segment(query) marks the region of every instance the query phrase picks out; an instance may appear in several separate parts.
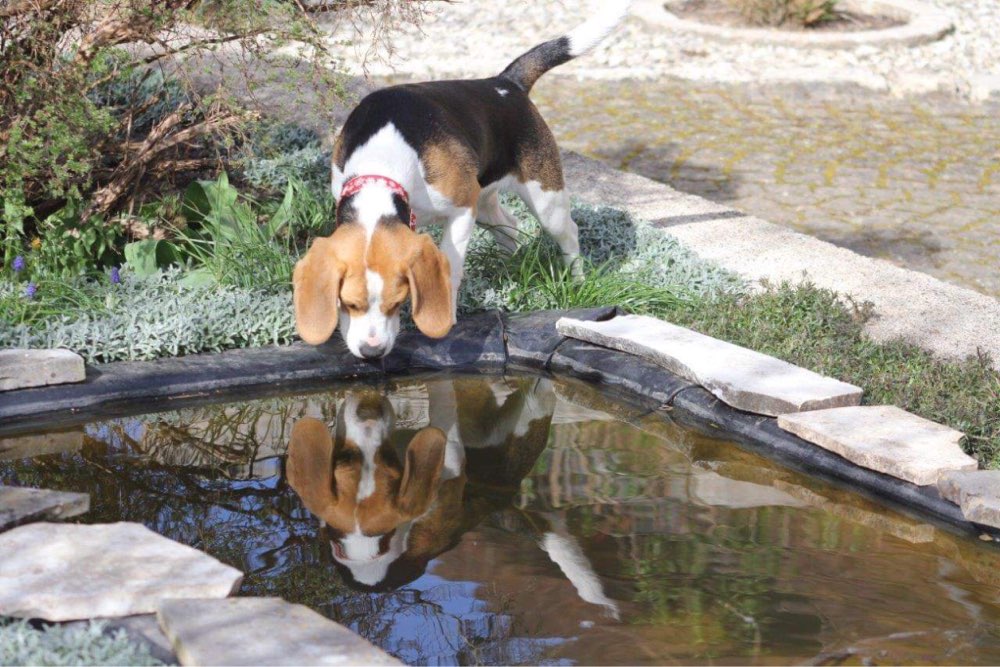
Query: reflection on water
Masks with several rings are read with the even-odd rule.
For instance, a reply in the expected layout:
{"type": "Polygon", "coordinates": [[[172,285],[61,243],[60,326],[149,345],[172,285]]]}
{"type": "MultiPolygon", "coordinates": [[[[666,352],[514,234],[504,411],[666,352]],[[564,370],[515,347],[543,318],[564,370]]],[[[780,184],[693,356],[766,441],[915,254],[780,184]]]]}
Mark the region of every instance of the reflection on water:
{"type": "Polygon", "coordinates": [[[0,482],[90,492],[93,508],[83,521],[139,521],[163,534],[207,551],[247,572],[242,594],[275,595],[303,603],[353,628],[406,662],[440,664],[889,663],[1000,664],[1000,551],[881,508],[824,484],[792,473],[726,443],[701,437],[655,414],[647,415],[608,402],[584,386],[538,378],[465,378],[406,381],[383,391],[361,388],[106,421],[49,436],[0,440],[0,482]]]}

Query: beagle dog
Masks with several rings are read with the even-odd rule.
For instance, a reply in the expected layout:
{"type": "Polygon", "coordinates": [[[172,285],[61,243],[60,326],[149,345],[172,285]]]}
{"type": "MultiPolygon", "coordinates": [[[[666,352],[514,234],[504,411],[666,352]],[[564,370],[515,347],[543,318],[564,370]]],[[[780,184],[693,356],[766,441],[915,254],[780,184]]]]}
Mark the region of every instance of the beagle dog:
{"type": "Polygon", "coordinates": [[[466,252],[476,223],[486,226],[507,253],[517,248],[517,220],[499,204],[498,193],[506,190],[519,196],[561,248],[564,259],[580,277],[578,229],[571,217],[569,196],[565,190],[559,151],[552,133],[529,98],[531,87],[545,72],[586,52],[602,41],[624,18],[630,2],[609,0],[602,11],[565,36],[540,44],[516,59],[501,74],[487,79],[428,82],[393,86],[371,93],[352,111],[335,141],[332,160],[332,189],[338,196],[335,231],[330,237],[317,239],[295,267],[293,281],[297,332],[306,343],[317,345],[328,340],[339,323],[346,344],[354,356],[376,360],[391,352],[399,331],[399,307],[410,298],[414,323],[427,337],[445,337],[454,323],[466,252]],[[440,249],[416,227],[433,223],[444,225],[440,249]]]}
{"type": "MultiPolygon", "coordinates": [[[[343,579],[355,588],[371,591],[396,590],[421,576],[432,559],[456,546],[463,534],[479,525],[488,515],[507,508],[547,444],[556,401],[553,383],[544,377],[491,381],[481,378],[431,380],[427,385],[429,426],[417,430],[396,428],[394,408],[387,398],[373,392],[347,396],[338,414],[333,438],[324,422],[306,416],[293,425],[286,468],[288,482],[321,524],[320,534],[329,541],[332,558],[343,579]]],[[[599,578],[559,515],[536,516],[537,543],[573,584],[582,599],[603,608],[607,616],[618,617],[617,605],[605,595],[599,578]]]]}

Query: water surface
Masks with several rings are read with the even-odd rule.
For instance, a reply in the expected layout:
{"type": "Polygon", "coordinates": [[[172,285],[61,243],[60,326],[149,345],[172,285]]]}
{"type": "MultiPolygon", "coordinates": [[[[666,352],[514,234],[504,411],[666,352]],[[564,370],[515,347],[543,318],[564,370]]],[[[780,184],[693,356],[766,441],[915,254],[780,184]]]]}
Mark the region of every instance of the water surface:
{"type": "Polygon", "coordinates": [[[137,521],[177,541],[202,549],[248,573],[239,594],[280,596],[306,605],[352,628],[407,663],[452,664],[859,664],[870,663],[999,664],[1000,653],[1000,551],[885,509],[824,483],[798,475],[727,442],[704,437],[656,415],[612,403],[585,386],[545,378],[467,378],[412,379],[381,388],[360,387],[103,421],[56,433],[0,440],[0,482],[88,492],[92,508],[82,522],[137,521]]]}

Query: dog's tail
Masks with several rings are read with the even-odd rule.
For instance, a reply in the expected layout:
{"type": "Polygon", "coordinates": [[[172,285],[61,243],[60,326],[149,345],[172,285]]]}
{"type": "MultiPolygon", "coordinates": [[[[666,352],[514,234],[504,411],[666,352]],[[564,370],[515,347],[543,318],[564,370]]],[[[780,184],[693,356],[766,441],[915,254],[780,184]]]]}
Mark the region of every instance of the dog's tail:
{"type": "Polygon", "coordinates": [[[632,0],[606,0],[604,7],[593,17],[564,36],[540,44],[514,60],[499,76],[512,82],[524,91],[528,93],[536,81],[549,70],[585,53],[603,41],[624,20],[632,0]]]}

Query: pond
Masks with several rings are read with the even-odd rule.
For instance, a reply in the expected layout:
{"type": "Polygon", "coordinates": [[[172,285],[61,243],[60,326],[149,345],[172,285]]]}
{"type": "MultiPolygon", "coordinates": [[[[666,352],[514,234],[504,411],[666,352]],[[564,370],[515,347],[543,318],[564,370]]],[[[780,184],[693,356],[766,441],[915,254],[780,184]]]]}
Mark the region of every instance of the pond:
{"type": "Polygon", "coordinates": [[[354,630],[407,663],[442,664],[919,663],[1000,664],[1000,550],[873,504],[843,489],[792,472],[737,446],[676,425],[666,413],[650,413],[611,401],[583,384],[539,377],[431,376],[372,386],[338,387],[291,397],[270,398],[98,421],[74,429],[0,440],[0,482],[90,493],[92,508],[82,522],[135,521],[228,562],[247,573],[240,595],[275,595],[310,607],[354,630]]]}

